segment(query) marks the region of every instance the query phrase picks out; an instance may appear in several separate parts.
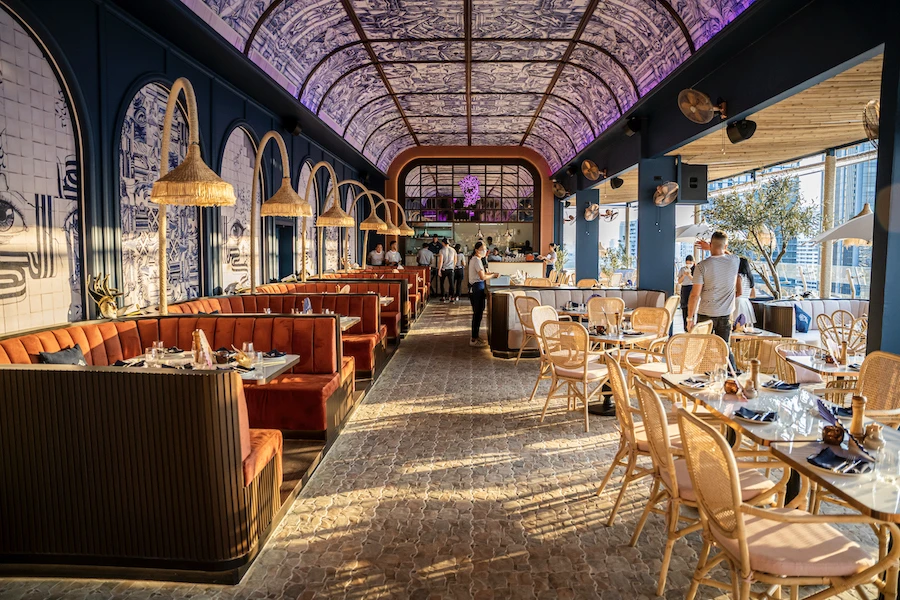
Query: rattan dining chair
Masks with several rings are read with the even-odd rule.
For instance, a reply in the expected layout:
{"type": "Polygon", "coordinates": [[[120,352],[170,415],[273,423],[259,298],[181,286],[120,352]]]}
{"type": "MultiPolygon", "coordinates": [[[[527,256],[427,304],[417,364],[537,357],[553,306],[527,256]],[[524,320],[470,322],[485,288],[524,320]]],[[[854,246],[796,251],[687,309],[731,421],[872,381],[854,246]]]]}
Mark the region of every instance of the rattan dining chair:
{"type": "Polygon", "coordinates": [[[616,272],[611,275],[609,279],[609,287],[621,287],[624,279],[624,275],[620,272],[616,272]]]}
{"type": "Polygon", "coordinates": [[[679,294],[674,294],[665,301],[664,307],[669,314],[669,322],[670,324],[674,323],[675,315],[677,310],[680,305],[680,301],[681,297],[679,294]]]}
{"type": "Polygon", "coordinates": [[[900,530],[895,524],[882,522],[860,515],[816,515],[793,509],[764,509],[751,506],[744,502],[739,484],[739,472],[735,457],[726,439],[710,425],[681,409],[678,418],[688,471],[696,495],[703,532],[703,545],[686,599],[693,600],[701,584],[732,592],[738,600],[750,600],[752,583],[767,585],[767,598],[780,597],[782,587],[789,586],[791,599],[799,598],[800,586],[827,586],[808,598],[823,599],[868,584],[875,584],[887,598],[896,598],[898,563],[900,556],[900,530]],[[864,523],[880,527],[880,550],[876,561],[864,548],[831,525],[839,523],[864,523]],[[709,571],[721,564],[730,571],[730,583],[709,579],[709,571]]]}
{"type": "Polygon", "coordinates": [[[709,320],[709,321],[700,322],[695,324],[691,329],[689,333],[694,334],[713,334],[713,321],[709,320]]]}
{"type": "Polygon", "coordinates": [[[524,284],[524,285],[528,286],[537,287],[552,287],[552,281],[548,278],[526,278],[524,284]]]}
{"type": "Polygon", "coordinates": [[[849,353],[862,353],[866,351],[868,318],[856,318],[849,312],[845,310],[838,310],[830,315],[820,314],[817,318],[817,325],[823,347],[839,349],[845,342],[849,353]]]}
{"type": "Polygon", "coordinates": [[[537,339],[540,356],[540,367],[537,379],[530,397],[528,401],[533,401],[536,395],[540,383],[545,380],[552,380],[552,369],[542,340],[540,336],[540,330],[544,323],[551,321],[559,321],[560,318],[555,308],[545,305],[534,306],[529,317],[535,332],[535,339],[537,339]]]}
{"type": "Polygon", "coordinates": [[[531,340],[537,341],[538,334],[533,325],[531,319],[532,310],[541,304],[536,298],[529,296],[519,296],[515,298],[514,305],[517,314],[522,327],[523,337],[515,364],[517,365],[526,346],[531,340]]]}
{"type": "MultiPolygon", "coordinates": [[[[687,464],[672,445],[670,437],[671,426],[667,420],[666,410],[658,394],[644,383],[636,382],[636,393],[643,425],[649,445],[649,451],[653,466],[653,482],[647,504],[633,534],[630,545],[635,547],[650,513],[662,514],[666,517],[667,537],[660,572],[657,595],[663,595],[674,544],[679,539],[701,528],[700,521],[692,515],[682,514],[682,506],[697,509],[697,497],[687,470],[687,464]],[[667,504],[664,509],[658,508],[661,503],[667,504]],[[686,525],[679,530],[680,522],[686,525]]],[[[759,469],[764,468],[783,468],[784,464],[773,461],[760,461],[764,456],[762,452],[742,452],[741,456],[752,460],[743,460],[738,463],[741,469],[739,482],[742,500],[753,505],[772,505],[779,502],[787,485],[789,471],[785,470],[781,481],[776,483],[767,478],[759,469]]]]}
{"type": "Polygon", "coordinates": [[[584,326],[579,323],[560,321],[549,321],[542,324],[540,331],[541,339],[548,360],[550,364],[552,377],[551,386],[541,416],[542,423],[551,399],[557,390],[566,385],[570,408],[576,409],[579,401],[583,403],[584,424],[585,432],[589,431],[589,416],[588,409],[590,401],[600,395],[608,378],[608,368],[598,360],[597,355],[591,352],[589,335],[584,326]]]}
{"type": "Polygon", "coordinates": [[[759,371],[764,374],[776,374],[778,358],[775,349],[780,345],[792,343],[796,343],[796,339],[777,337],[740,337],[732,338],[731,345],[737,368],[743,371],[748,371],[750,367],[750,360],[755,359],[760,361],[759,371]]]}
{"type": "Polygon", "coordinates": [[[623,352],[620,361],[625,361],[628,386],[632,387],[635,375],[632,369],[635,365],[646,364],[656,361],[662,356],[662,352],[669,337],[670,315],[666,308],[654,307],[639,307],[634,310],[631,317],[631,329],[645,333],[653,334],[655,338],[649,341],[636,343],[633,348],[623,352]]]}
{"type": "Polygon", "coordinates": [[[552,269],[548,276],[549,281],[550,279],[551,284],[556,284],[558,281],[559,274],[556,269],[552,269]]]}
{"type": "Polygon", "coordinates": [[[591,288],[595,287],[599,285],[598,281],[595,279],[579,279],[576,284],[576,287],[581,288],[591,288]]]}
{"type": "Polygon", "coordinates": [[[598,297],[589,298],[586,304],[586,308],[589,326],[595,327],[600,325],[607,327],[615,321],[615,316],[618,315],[618,321],[617,325],[621,326],[625,310],[625,303],[622,298],[614,297],[598,297]]]}

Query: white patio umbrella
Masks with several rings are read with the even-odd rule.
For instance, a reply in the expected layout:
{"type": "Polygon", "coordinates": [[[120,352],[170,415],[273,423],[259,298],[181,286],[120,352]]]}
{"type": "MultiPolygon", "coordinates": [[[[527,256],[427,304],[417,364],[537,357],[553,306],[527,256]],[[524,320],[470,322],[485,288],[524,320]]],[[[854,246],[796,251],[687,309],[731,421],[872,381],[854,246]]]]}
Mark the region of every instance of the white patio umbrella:
{"type": "Polygon", "coordinates": [[[845,245],[870,245],[872,241],[874,222],[874,214],[871,210],[870,206],[867,202],[859,213],[848,221],[816,236],[812,241],[818,243],[826,241],[832,241],[843,240],[845,245]]]}
{"type": "Polygon", "coordinates": [[[699,224],[693,224],[677,227],[675,231],[676,235],[676,242],[692,243],[699,237],[708,236],[712,230],[711,226],[708,223],[704,222],[699,224]]]}

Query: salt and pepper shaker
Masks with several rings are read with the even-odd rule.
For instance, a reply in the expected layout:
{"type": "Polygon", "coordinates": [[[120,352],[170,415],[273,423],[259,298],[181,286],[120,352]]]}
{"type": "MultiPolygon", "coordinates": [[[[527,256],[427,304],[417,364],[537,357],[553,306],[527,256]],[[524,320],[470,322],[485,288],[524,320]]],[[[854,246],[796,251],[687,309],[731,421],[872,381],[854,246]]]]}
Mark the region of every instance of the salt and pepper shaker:
{"type": "Polygon", "coordinates": [[[846,366],[848,363],[848,346],[846,341],[842,341],[840,348],[840,356],[839,360],[841,365],[846,366]]]}
{"type": "Polygon", "coordinates": [[[866,397],[859,395],[853,395],[851,405],[852,415],[849,433],[855,437],[862,438],[866,432],[864,427],[865,407],[867,403],[866,397]]]}
{"type": "Polygon", "coordinates": [[[749,379],[744,387],[744,396],[751,399],[757,397],[760,384],[759,383],[759,377],[760,361],[757,359],[752,359],[749,361],[750,369],[750,375],[749,379]]]}

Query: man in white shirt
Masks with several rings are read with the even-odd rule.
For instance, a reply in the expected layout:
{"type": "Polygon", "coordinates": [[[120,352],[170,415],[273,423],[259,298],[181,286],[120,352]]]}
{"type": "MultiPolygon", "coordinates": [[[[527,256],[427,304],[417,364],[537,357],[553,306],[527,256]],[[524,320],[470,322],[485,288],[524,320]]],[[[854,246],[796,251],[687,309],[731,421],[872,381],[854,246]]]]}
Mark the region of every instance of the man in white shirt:
{"type": "Polygon", "coordinates": [[[383,266],[385,257],[382,244],[377,244],[374,250],[369,253],[368,258],[368,264],[372,266],[383,266]]]}
{"type": "Polygon", "coordinates": [[[430,267],[434,258],[434,254],[429,250],[429,243],[423,243],[421,247],[417,253],[417,265],[422,266],[426,266],[430,267]]]}
{"type": "Polygon", "coordinates": [[[742,284],[739,274],[740,258],[727,253],[728,236],[724,233],[716,231],[712,236],[710,242],[710,257],[696,264],[693,275],[693,285],[689,301],[687,325],[689,331],[696,322],[712,321],[714,333],[729,343],[732,324],[731,319],[735,298],[742,294],[742,284]]]}
{"type": "Polygon", "coordinates": [[[386,263],[390,266],[399,266],[401,262],[402,258],[397,248],[397,241],[391,241],[389,249],[385,256],[386,263]]]}
{"type": "Polygon", "coordinates": [[[442,239],[442,247],[438,255],[438,259],[437,270],[439,274],[439,282],[441,290],[442,302],[446,303],[452,300],[455,288],[455,282],[454,280],[457,257],[455,249],[450,245],[448,238],[442,239]]]}

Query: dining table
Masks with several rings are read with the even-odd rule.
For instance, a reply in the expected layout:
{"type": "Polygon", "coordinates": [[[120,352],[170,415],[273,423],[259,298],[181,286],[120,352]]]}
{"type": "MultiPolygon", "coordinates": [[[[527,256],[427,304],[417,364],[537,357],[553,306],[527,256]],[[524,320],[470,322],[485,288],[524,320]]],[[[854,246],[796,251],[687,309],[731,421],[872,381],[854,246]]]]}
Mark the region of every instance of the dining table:
{"type": "Polygon", "coordinates": [[[379,301],[381,306],[384,307],[388,306],[394,302],[394,298],[390,296],[380,296],[379,301]]]}
{"type": "Polygon", "coordinates": [[[802,355],[798,356],[787,356],[785,357],[788,362],[804,368],[823,376],[837,378],[857,378],[860,372],[861,360],[857,363],[853,362],[847,365],[842,365],[838,363],[828,363],[823,360],[810,355],[802,355]]]}
{"type": "Polygon", "coordinates": [[[340,326],[342,333],[350,329],[354,326],[361,322],[361,318],[354,316],[340,316],[340,326]]]}
{"type": "MultiPolygon", "coordinates": [[[[216,365],[215,370],[236,370],[242,380],[254,382],[261,385],[269,383],[298,364],[301,356],[293,354],[284,354],[284,356],[264,358],[261,365],[254,366],[252,370],[246,370],[235,369],[233,365],[216,365]]],[[[127,362],[134,363],[144,361],[142,368],[157,368],[162,369],[168,367],[181,368],[193,362],[193,356],[191,352],[175,352],[165,354],[157,360],[158,366],[152,367],[146,364],[146,355],[138,356],[127,362]]]]}
{"type": "Polygon", "coordinates": [[[748,328],[746,327],[740,331],[733,331],[730,335],[730,339],[748,339],[771,338],[779,338],[783,337],[781,334],[763,329],[755,328],[748,328]]]}
{"type": "MultiPolygon", "coordinates": [[[[648,343],[656,339],[658,335],[642,332],[631,335],[620,333],[615,335],[609,334],[588,334],[592,346],[614,346],[605,352],[616,352],[615,357],[617,361],[621,363],[622,352],[641,342],[648,343]]],[[[604,389],[603,400],[591,403],[588,408],[588,413],[602,416],[615,416],[615,404],[612,398],[611,390],[604,389]]]]}

